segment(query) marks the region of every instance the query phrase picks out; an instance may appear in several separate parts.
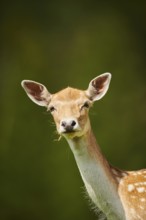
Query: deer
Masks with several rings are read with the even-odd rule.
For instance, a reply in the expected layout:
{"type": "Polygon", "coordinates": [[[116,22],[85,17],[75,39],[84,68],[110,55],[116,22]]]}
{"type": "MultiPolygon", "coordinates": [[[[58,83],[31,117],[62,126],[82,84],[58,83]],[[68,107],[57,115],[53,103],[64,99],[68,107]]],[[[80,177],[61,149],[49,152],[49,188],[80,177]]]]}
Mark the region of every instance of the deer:
{"type": "Polygon", "coordinates": [[[124,171],[113,166],[109,163],[101,151],[99,146],[93,133],[88,113],[94,102],[99,100],[107,93],[110,83],[112,74],[107,72],[98,76],[91,80],[86,90],[82,90],[70,87],[68,87],[56,93],[50,93],[43,84],[30,80],[23,80],[21,84],[29,98],[36,104],[47,108],[47,111],[50,111],[54,119],[57,132],[60,136],[65,138],[68,143],[73,154],[82,179],[85,186],[86,190],[94,205],[100,209],[104,213],[105,219],[112,220],[146,220],[146,169],[142,169],[137,171],[124,171]]]}

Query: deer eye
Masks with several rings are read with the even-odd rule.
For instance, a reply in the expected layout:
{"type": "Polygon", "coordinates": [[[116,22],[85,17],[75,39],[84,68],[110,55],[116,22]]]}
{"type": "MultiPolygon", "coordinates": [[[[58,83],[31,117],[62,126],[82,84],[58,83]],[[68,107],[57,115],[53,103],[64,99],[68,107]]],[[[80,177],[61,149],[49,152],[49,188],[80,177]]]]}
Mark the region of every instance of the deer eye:
{"type": "Polygon", "coordinates": [[[81,109],[84,108],[89,108],[90,106],[89,102],[87,101],[82,105],[81,109]]]}
{"type": "Polygon", "coordinates": [[[53,106],[52,106],[49,108],[50,112],[53,112],[57,109],[53,106]]]}

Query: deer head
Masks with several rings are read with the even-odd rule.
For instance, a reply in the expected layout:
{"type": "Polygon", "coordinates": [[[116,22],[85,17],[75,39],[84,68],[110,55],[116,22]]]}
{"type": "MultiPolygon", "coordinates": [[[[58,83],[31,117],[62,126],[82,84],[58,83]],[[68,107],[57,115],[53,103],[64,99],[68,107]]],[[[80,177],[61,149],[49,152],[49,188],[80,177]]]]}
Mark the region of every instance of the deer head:
{"type": "Polygon", "coordinates": [[[22,80],[22,86],[30,99],[35,103],[40,106],[44,106],[50,111],[53,116],[56,126],[57,130],[59,134],[65,136],[66,138],[70,138],[79,137],[85,134],[90,128],[90,124],[88,114],[89,109],[92,105],[94,101],[100,100],[106,93],[109,87],[110,82],[111,78],[111,73],[105,73],[95,78],[90,82],[87,90],[80,90],[68,87],[54,94],[50,93],[45,86],[37,82],[29,80],[22,80]]]}

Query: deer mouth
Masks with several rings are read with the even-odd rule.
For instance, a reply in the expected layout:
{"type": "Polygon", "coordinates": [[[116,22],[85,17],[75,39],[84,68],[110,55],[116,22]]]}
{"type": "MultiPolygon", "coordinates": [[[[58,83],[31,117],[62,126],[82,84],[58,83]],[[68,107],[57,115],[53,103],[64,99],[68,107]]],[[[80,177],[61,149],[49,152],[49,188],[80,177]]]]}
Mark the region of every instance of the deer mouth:
{"type": "Polygon", "coordinates": [[[70,130],[66,130],[61,133],[65,134],[69,134],[79,132],[79,130],[75,130],[69,129],[70,130]]]}
{"type": "Polygon", "coordinates": [[[63,133],[72,133],[76,131],[77,130],[74,130],[72,126],[67,126],[64,131],[63,133]]]}

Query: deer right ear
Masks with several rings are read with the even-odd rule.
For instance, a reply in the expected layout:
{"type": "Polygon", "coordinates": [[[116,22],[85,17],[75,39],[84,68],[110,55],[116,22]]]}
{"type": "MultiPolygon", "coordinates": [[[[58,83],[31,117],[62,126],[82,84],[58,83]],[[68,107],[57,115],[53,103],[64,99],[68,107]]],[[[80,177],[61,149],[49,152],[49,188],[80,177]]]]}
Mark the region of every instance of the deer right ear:
{"type": "Polygon", "coordinates": [[[48,91],[45,86],[37,82],[29,80],[23,80],[21,83],[22,86],[28,96],[32,101],[38,105],[47,107],[47,105],[49,104],[51,97],[51,95],[48,91]]]}
{"type": "Polygon", "coordinates": [[[111,74],[110,73],[106,73],[102,74],[90,81],[89,86],[87,90],[86,89],[86,94],[91,100],[95,101],[101,99],[106,93],[109,87],[110,82],[111,78],[111,74]]]}

